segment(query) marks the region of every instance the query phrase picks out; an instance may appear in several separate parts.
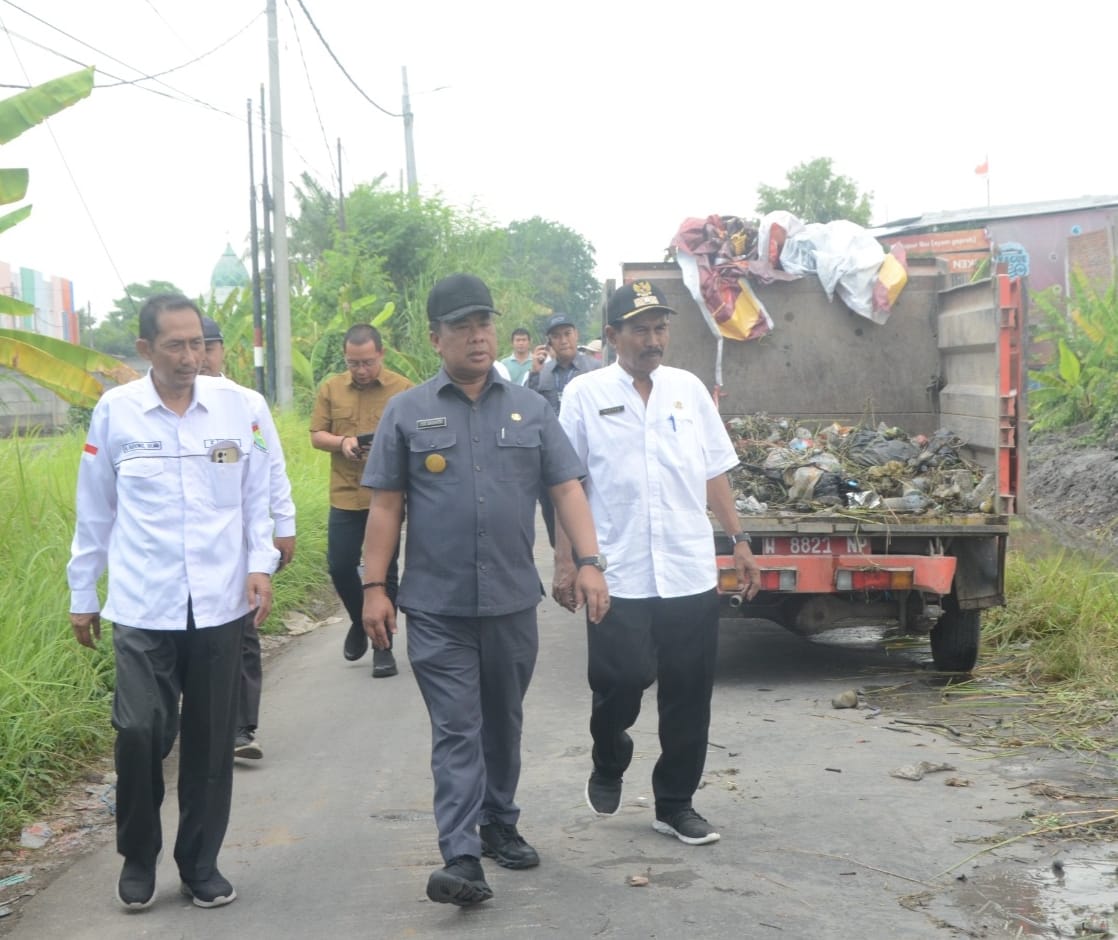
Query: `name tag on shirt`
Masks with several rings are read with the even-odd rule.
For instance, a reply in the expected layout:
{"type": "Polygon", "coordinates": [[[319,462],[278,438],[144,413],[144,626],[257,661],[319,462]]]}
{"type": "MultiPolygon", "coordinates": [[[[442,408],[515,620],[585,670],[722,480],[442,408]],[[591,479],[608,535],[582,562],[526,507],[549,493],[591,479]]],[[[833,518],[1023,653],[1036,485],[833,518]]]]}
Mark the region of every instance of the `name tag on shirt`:
{"type": "Polygon", "coordinates": [[[624,405],[618,405],[598,410],[599,415],[602,416],[610,415],[620,413],[624,411],[625,407],[624,405]]]}
{"type": "Polygon", "coordinates": [[[421,430],[437,428],[446,428],[448,423],[446,417],[437,417],[439,418],[418,419],[416,423],[417,430],[421,430]]]}

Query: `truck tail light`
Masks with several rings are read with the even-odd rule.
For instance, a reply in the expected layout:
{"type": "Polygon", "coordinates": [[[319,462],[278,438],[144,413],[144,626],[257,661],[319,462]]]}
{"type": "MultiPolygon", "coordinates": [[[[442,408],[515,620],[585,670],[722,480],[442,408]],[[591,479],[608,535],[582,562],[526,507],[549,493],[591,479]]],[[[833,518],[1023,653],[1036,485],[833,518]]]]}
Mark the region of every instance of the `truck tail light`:
{"type": "Polygon", "coordinates": [[[838,591],[879,590],[910,590],[913,586],[913,568],[874,568],[858,569],[844,568],[835,571],[835,586],[838,591]]]}
{"type": "MultiPolygon", "coordinates": [[[[795,592],[797,584],[797,571],[793,568],[762,568],[761,573],[761,580],[760,589],[764,591],[774,591],[795,592]]],[[[726,567],[718,569],[718,592],[730,594],[739,593],[744,589],[735,568],[726,567]]]]}

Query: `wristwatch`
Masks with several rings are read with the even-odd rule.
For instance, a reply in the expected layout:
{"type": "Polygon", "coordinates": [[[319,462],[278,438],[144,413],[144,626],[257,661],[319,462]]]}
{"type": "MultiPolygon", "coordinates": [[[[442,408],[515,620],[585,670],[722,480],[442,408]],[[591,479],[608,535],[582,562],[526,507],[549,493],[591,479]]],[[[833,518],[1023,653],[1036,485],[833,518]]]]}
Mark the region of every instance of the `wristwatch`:
{"type": "Polygon", "coordinates": [[[742,542],[750,543],[751,535],[747,532],[740,532],[731,536],[730,537],[734,546],[742,542]]]}
{"type": "Polygon", "coordinates": [[[593,566],[599,569],[600,571],[605,572],[607,568],[607,560],[605,556],[601,554],[597,554],[578,558],[576,561],[576,567],[580,568],[584,566],[593,566]]]}

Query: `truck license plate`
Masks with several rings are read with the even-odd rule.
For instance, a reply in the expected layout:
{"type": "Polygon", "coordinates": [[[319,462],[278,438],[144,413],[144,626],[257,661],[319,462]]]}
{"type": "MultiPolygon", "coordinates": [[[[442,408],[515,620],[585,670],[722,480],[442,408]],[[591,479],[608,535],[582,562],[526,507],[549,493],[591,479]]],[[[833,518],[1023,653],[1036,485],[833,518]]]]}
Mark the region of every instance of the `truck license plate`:
{"type": "Polygon", "coordinates": [[[868,540],[853,536],[826,536],[805,535],[801,536],[766,537],[762,538],[762,554],[767,555],[818,555],[863,554],[870,552],[868,540]]]}

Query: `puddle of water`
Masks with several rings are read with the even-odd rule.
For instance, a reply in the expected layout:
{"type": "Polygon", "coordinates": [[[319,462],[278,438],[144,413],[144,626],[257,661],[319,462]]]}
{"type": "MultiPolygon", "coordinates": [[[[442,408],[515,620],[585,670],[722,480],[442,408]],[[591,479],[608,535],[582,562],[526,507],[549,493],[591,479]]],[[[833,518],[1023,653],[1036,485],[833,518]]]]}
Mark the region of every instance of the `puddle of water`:
{"type": "Polygon", "coordinates": [[[836,628],[810,637],[811,642],[821,645],[849,647],[862,649],[879,648],[891,654],[898,653],[911,660],[917,661],[930,659],[931,653],[928,637],[898,633],[895,627],[879,625],[862,625],[858,626],[836,628]]]}
{"type": "Polygon", "coordinates": [[[1000,918],[1015,936],[1035,938],[1079,937],[1103,937],[1118,934],[1118,851],[1098,846],[1079,846],[1052,857],[1048,864],[1024,869],[1012,869],[1002,866],[976,870],[956,888],[955,897],[958,904],[990,925],[1000,918]]]}

